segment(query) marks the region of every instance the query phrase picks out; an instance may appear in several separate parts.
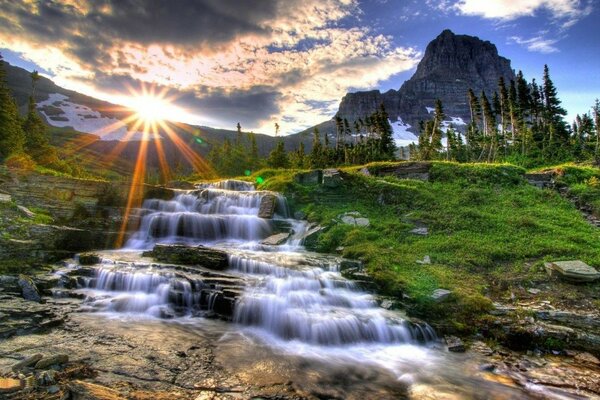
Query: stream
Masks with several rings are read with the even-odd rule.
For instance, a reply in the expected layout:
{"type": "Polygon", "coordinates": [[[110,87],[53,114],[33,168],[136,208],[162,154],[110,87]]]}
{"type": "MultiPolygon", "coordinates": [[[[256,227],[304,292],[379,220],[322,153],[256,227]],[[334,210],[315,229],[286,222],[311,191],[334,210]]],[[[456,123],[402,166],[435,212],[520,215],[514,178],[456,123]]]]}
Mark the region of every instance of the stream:
{"type": "Polygon", "coordinates": [[[302,238],[308,227],[308,222],[292,219],[283,195],[254,190],[251,184],[235,181],[225,181],[200,187],[194,191],[180,192],[171,200],[147,199],[140,211],[140,226],[121,250],[100,252],[101,262],[85,267],[72,260],[56,273],[62,283],[54,291],[55,303],[77,308],[70,318],[79,339],[54,337],[49,343],[64,341],[75,353],[90,352],[88,356],[103,373],[96,379],[108,385],[122,377],[155,390],[176,387],[192,390],[210,387],[224,398],[324,398],[357,399],[411,398],[420,399],[463,399],[576,398],[565,392],[529,383],[519,384],[487,370],[485,357],[474,353],[460,354],[448,353],[429,324],[411,321],[401,311],[381,309],[375,296],[340,275],[340,256],[312,253],[302,247],[302,238]],[[203,245],[227,252],[228,268],[222,271],[160,263],[141,254],[159,244],[203,245]],[[276,196],[276,213],[273,219],[258,218],[261,201],[265,195],[276,196]],[[283,229],[292,231],[286,243],[277,246],[263,245],[261,241],[283,229]],[[105,337],[94,342],[94,350],[83,350],[73,343],[85,337],[105,337]]]}

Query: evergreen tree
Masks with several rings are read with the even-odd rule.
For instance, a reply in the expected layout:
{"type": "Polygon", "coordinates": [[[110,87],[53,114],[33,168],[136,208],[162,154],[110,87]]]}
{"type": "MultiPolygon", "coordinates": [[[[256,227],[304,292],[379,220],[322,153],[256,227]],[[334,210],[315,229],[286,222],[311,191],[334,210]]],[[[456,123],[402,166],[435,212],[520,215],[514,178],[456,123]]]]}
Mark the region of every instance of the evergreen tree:
{"type": "Polygon", "coordinates": [[[594,157],[596,162],[600,161],[600,100],[596,98],[592,111],[593,111],[595,130],[595,134],[594,157]]]}
{"type": "Polygon", "coordinates": [[[23,152],[25,139],[18,112],[17,106],[6,83],[6,74],[2,57],[0,56],[0,162],[13,154],[18,154],[23,152]]]}
{"type": "MultiPolygon", "coordinates": [[[[386,111],[383,103],[381,102],[379,112],[379,119],[380,123],[379,130],[380,128],[379,149],[379,158],[382,160],[391,160],[395,159],[395,155],[397,148],[393,136],[393,131],[391,126],[389,122],[389,117],[386,111]]],[[[441,109],[441,101],[440,103],[440,111],[441,109]]]]}
{"type": "Polygon", "coordinates": [[[323,149],[318,128],[314,127],[313,136],[312,148],[310,156],[309,164],[311,168],[323,168],[325,165],[323,158],[323,149]]]}
{"type": "Polygon", "coordinates": [[[549,75],[549,69],[546,64],[544,67],[543,82],[544,108],[545,127],[548,132],[548,144],[547,155],[551,157],[556,156],[559,150],[568,143],[568,132],[563,118],[566,114],[566,110],[561,106],[561,102],[558,97],[556,88],[549,75]]]}
{"type": "Polygon", "coordinates": [[[267,160],[267,165],[272,168],[289,168],[290,165],[288,156],[284,146],[284,142],[281,138],[277,143],[276,147],[270,154],[267,160]]]}
{"type": "Polygon", "coordinates": [[[23,124],[23,129],[25,136],[24,148],[26,153],[39,163],[47,165],[57,161],[55,149],[50,146],[47,127],[39,116],[34,98],[36,84],[39,79],[37,71],[31,72],[32,86],[32,91],[29,98],[28,111],[26,118],[23,124]]]}

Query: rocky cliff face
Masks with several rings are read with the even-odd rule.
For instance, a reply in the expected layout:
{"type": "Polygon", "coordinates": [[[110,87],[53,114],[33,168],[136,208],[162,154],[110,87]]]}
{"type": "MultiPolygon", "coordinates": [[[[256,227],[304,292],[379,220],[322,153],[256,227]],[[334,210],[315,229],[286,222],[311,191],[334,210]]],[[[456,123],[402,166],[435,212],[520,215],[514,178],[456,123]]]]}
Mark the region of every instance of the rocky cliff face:
{"type": "Polygon", "coordinates": [[[412,126],[413,132],[419,121],[431,118],[427,108],[433,108],[438,97],[442,102],[447,116],[454,117],[455,123],[460,123],[459,118],[468,123],[470,115],[468,107],[467,92],[470,87],[477,95],[483,91],[490,97],[497,88],[498,79],[502,76],[508,82],[515,77],[509,60],[498,55],[496,47],[488,41],[483,41],[476,37],[455,34],[449,30],[445,30],[428,45],[424,56],[410,80],[406,81],[398,91],[392,90],[381,94],[378,90],[365,92],[349,93],[342,99],[338,112],[339,116],[353,120],[374,112],[380,103],[384,104],[392,121],[400,119],[412,126]]]}

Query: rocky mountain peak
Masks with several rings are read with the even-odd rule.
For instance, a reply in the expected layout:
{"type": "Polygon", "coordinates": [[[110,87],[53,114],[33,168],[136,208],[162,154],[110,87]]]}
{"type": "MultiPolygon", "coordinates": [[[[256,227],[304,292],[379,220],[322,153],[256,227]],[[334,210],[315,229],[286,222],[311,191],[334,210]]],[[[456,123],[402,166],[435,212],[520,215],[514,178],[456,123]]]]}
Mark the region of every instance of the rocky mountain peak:
{"type": "Polygon", "coordinates": [[[434,105],[437,98],[441,99],[447,116],[452,117],[459,130],[461,122],[468,123],[470,114],[468,109],[467,92],[470,87],[477,94],[484,90],[490,97],[497,88],[498,80],[502,75],[507,83],[516,77],[509,60],[500,56],[495,45],[473,36],[455,34],[446,28],[441,34],[428,44],[423,58],[418,65],[415,74],[397,91],[393,90],[383,93],[376,91],[349,93],[343,98],[338,112],[339,116],[353,120],[371,113],[383,102],[392,120],[400,119],[412,126],[411,131],[416,132],[419,121],[431,118],[429,111],[434,105]]]}

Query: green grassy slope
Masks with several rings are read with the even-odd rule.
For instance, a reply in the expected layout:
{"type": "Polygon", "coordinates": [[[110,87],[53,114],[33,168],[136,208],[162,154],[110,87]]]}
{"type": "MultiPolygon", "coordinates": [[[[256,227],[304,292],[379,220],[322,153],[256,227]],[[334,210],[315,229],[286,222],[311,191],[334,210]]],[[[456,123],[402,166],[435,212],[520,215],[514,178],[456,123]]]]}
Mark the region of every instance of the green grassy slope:
{"type": "MultiPolygon", "coordinates": [[[[450,330],[469,331],[491,309],[493,298],[504,295],[515,284],[528,286],[528,282],[548,280],[543,269],[543,261],[580,259],[600,270],[600,231],[587,223],[575,206],[554,191],[539,189],[529,185],[522,179],[523,169],[508,165],[438,163],[432,165],[430,181],[402,180],[392,177],[380,178],[362,175],[357,167],[344,169],[344,185],[330,189],[320,185],[302,186],[293,181],[294,171],[262,171],[258,174],[266,181],[259,188],[285,192],[294,210],[304,210],[309,219],[330,227],[317,242],[319,251],[332,251],[343,246],[343,256],[363,260],[367,270],[383,292],[401,299],[412,312],[450,330]],[[355,210],[370,219],[371,225],[365,228],[346,225],[336,221],[339,214],[355,210]],[[437,287],[454,291],[450,301],[438,305],[429,296],[437,287]],[[427,236],[411,234],[410,229],[424,225],[430,230],[427,236]],[[418,264],[427,254],[433,262],[429,265],[418,264]]],[[[371,165],[371,171],[379,165],[371,165]]]]}

